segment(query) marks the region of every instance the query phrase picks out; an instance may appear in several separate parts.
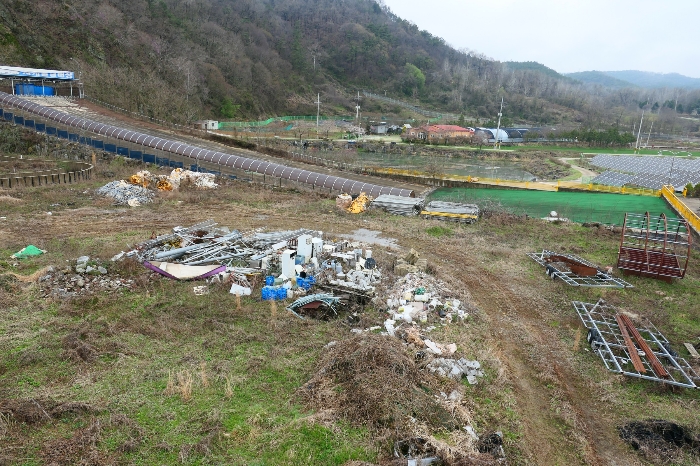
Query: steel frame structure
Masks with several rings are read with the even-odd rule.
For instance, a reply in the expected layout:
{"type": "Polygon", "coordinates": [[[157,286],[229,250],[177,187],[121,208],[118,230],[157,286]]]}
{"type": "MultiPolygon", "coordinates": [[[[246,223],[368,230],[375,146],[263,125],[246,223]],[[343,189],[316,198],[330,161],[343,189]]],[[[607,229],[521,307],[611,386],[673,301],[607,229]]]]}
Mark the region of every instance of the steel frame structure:
{"type": "Polygon", "coordinates": [[[663,213],[658,217],[646,214],[626,213],[622,229],[617,265],[624,273],[660,279],[670,282],[675,278],[683,278],[686,272],[692,242],[689,224],[684,218],[669,219],[663,213]]]}
{"type": "Polygon", "coordinates": [[[645,371],[639,371],[634,367],[633,360],[623,334],[617,322],[618,309],[599,300],[596,304],[573,301],[572,303],[581,320],[588,331],[588,340],[591,345],[591,349],[601,358],[609,371],[632,377],[688,388],[700,388],[700,377],[685,359],[672,354],[670,343],[652,323],[646,321],[646,327],[636,328],[668,373],[668,378],[663,378],[656,374],[648,357],[641,351],[637,351],[645,371]]]}
{"type": "Polygon", "coordinates": [[[631,288],[634,286],[621,279],[601,271],[599,267],[592,263],[572,254],[560,254],[548,250],[544,250],[540,253],[527,253],[527,255],[547,270],[547,275],[554,279],[558,278],[569,285],[574,286],[598,287],[631,288]],[[570,270],[566,264],[561,262],[550,262],[546,259],[553,256],[561,256],[583,265],[598,270],[595,276],[582,276],[577,274],[570,270]]]}

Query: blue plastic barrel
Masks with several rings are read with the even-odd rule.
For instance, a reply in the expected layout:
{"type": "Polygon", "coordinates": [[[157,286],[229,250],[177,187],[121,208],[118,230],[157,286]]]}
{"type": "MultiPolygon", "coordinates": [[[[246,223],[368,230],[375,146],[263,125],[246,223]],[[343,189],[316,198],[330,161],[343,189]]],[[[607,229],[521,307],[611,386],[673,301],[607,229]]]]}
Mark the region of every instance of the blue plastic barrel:
{"type": "Polygon", "coordinates": [[[265,277],[265,284],[268,286],[272,286],[274,283],[274,276],[270,275],[265,277]]]}

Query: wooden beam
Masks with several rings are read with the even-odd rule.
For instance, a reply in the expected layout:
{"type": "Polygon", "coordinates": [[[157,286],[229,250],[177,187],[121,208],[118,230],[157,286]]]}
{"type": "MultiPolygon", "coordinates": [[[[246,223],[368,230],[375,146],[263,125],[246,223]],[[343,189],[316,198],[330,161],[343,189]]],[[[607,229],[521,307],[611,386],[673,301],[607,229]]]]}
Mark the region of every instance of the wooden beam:
{"type": "Polygon", "coordinates": [[[638,350],[631,338],[620,315],[618,313],[615,317],[617,323],[621,334],[624,340],[628,350],[629,355],[634,367],[638,372],[643,374],[646,373],[646,369],[639,355],[638,350]]]}
{"type": "Polygon", "coordinates": [[[667,371],[644,339],[634,325],[629,316],[622,314],[618,314],[630,333],[651,363],[652,368],[658,377],[665,378],[670,378],[670,374],[667,371]]]}

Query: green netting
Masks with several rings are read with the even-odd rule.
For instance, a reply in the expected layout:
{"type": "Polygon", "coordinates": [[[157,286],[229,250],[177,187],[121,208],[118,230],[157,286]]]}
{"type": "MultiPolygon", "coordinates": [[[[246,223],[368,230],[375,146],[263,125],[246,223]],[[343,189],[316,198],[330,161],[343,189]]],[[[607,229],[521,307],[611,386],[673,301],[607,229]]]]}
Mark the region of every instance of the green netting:
{"type": "MultiPolygon", "coordinates": [[[[317,117],[315,116],[293,116],[273,117],[266,120],[260,121],[236,122],[220,121],[218,124],[218,129],[223,130],[231,128],[256,127],[266,126],[276,121],[299,121],[303,120],[308,121],[316,121],[317,117]]],[[[354,118],[350,116],[318,116],[319,120],[335,120],[342,119],[351,120],[354,118]]]]}
{"type": "Polygon", "coordinates": [[[479,205],[482,209],[500,206],[511,212],[540,218],[548,216],[549,212],[556,211],[560,216],[576,222],[597,222],[622,225],[625,212],[649,212],[655,215],[664,213],[669,217],[676,218],[675,214],[663,199],[657,197],[600,193],[556,192],[525,190],[513,190],[470,188],[440,188],[430,195],[430,200],[438,200],[471,203],[479,205]]]}

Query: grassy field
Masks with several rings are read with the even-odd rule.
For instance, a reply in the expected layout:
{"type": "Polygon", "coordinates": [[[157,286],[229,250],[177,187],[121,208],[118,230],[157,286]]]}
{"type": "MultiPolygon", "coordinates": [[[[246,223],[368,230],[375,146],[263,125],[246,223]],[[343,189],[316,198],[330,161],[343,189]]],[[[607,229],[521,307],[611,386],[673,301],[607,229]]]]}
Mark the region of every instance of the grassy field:
{"type": "MultiPolygon", "coordinates": [[[[44,298],[40,282],[20,279],[49,266],[64,268],[82,254],[106,260],[125,248],[178,225],[188,225],[211,218],[231,228],[280,230],[305,227],[323,230],[329,238],[364,227],[396,239],[403,252],[413,247],[428,258],[431,271],[474,308],[468,320],[439,326],[429,336],[435,341],[457,343],[459,355],[482,362],[487,375],[476,385],[461,384],[465,397],[461,404],[477,433],[502,430],[508,464],[648,464],[652,461],[620,441],[616,428],[627,421],[651,418],[669,419],[700,431],[700,391],[680,390],[614,375],[587,348],[584,331],[570,303],[572,299],[593,302],[600,298],[653,321],[685,358],[684,340],[697,343],[700,327],[700,263],[694,250],[686,278],[671,284],[635,277],[628,278],[636,288],[628,290],[579,289],[546,279],[543,269],[524,254],[545,248],[578,254],[602,265],[614,264],[619,238],[609,230],[568,224],[555,225],[500,213],[470,226],[393,216],[375,210],[356,216],[335,210],[335,200],[315,193],[273,190],[232,182],[214,191],[183,191],[161,195],[154,203],[138,208],[117,207],[93,194],[96,187],[135,171],[118,164],[98,166],[92,182],[0,192],[0,331],[0,464],[143,464],[329,465],[390,464],[394,441],[408,434],[399,423],[379,427],[338,415],[333,406],[312,409],[300,392],[314,375],[329,342],[351,339],[353,325],[344,317],[331,321],[301,320],[252,296],[239,303],[225,288],[212,285],[209,295],[194,296],[191,284],[151,276],[139,264],[106,262],[111,275],[134,280],[133,288],[72,299],[44,298]],[[9,257],[28,243],[49,251],[44,255],[19,262],[9,257]]],[[[387,318],[380,306],[369,306],[360,311],[360,327],[379,325],[387,318]]],[[[380,268],[390,269],[397,252],[374,247],[380,268]]],[[[684,465],[696,464],[697,458],[684,454],[673,462],[684,465]]],[[[447,427],[435,435],[448,442],[453,432],[447,427]]]]}

